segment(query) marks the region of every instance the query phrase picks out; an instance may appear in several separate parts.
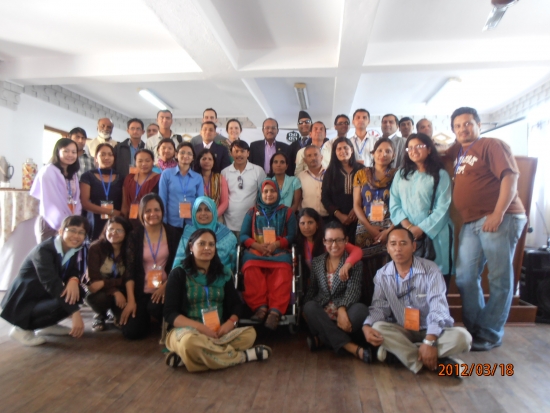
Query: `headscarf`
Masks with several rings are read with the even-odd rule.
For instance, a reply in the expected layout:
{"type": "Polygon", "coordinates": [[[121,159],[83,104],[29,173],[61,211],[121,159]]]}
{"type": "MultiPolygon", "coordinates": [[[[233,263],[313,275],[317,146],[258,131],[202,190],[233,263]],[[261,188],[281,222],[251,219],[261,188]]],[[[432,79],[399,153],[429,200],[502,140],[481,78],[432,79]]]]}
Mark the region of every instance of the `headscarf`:
{"type": "Polygon", "coordinates": [[[192,212],[193,232],[199,229],[209,229],[213,231],[216,235],[218,241],[227,235],[230,231],[227,227],[218,223],[218,213],[216,205],[214,201],[209,197],[205,196],[201,196],[196,199],[194,203],[192,208],[192,212]],[[213,216],[212,221],[208,224],[201,224],[197,222],[196,216],[199,208],[202,203],[211,211],[213,216]]]}
{"type": "Polygon", "coordinates": [[[281,199],[278,184],[274,181],[267,177],[262,183],[259,192],[258,190],[257,204],[257,208],[260,212],[264,211],[268,216],[280,207],[280,201],[281,199]],[[275,202],[271,204],[267,204],[263,201],[262,197],[262,193],[264,189],[268,185],[272,187],[275,191],[277,197],[275,202]]]}

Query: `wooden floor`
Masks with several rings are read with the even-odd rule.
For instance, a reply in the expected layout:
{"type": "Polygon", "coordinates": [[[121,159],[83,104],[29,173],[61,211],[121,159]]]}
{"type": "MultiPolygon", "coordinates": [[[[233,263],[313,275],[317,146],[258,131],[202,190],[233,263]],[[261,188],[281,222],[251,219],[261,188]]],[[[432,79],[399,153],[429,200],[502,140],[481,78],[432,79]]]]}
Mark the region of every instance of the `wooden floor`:
{"type": "Polygon", "coordinates": [[[22,347],[7,336],[10,326],[0,320],[0,412],[95,412],[309,412],[464,412],[468,413],[511,412],[550,412],[550,326],[507,327],[503,346],[490,352],[465,354],[462,359],[467,363],[513,364],[513,376],[502,376],[498,367],[494,377],[468,377],[461,381],[425,371],[415,375],[401,366],[389,366],[379,363],[367,365],[351,357],[339,357],[328,351],[310,353],[306,346],[304,333],[293,336],[283,329],[274,336],[260,335],[258,340],[273,347],[273,357],[265,363],[251,363],[221,371],[191,374],[183,367],[175,370],[166,367],[157,334],[139,342],[127,342],[116,329],[98,333],[91,333],[91,313],[85,311],[86,333],[82,339],[51,337],[45,345],[32,348],[22,347]]]}

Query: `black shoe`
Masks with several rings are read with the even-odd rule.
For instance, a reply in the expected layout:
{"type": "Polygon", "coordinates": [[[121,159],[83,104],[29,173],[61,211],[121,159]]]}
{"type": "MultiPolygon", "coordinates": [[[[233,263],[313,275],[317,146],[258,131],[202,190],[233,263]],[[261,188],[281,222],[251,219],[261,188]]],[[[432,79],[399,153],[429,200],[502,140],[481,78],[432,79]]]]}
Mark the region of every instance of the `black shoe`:
{"type": "Polygon", "coordinates": [[[318,350],[322,347],[322,344],[317,336],[309,335],[308,335],[307,339],[306,339],[308,347],[311,352],[314,352],[318,350]]]}
{"type": "Polygon", "coordinates": [[[363,348],[358,346],[356,350],[356,357],[358,358],[365,363],[370,364],[372,361],[372,352],[370,347],[365,347],[363,348]],[[359,356],[359,352],[361,348],[363,349],[363,353],[362,357],[359,356]]]}
{"type": "Polygon", "coordinates": [[[176,368],[182,366],[183,364],[181,357],[176,353],[175,352],[172,352],[168,353],[165,359],[165,361],[166,365],[172,368],[176,368]]]}

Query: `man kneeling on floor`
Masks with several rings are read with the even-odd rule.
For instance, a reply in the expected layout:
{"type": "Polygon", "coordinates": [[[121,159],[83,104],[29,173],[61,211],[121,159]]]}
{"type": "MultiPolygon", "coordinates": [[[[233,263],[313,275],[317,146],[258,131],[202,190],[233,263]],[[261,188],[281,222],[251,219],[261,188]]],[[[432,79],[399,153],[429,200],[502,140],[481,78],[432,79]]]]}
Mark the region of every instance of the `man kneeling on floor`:
{"type": "Polygon", "coordinates": [[[472,338],[466,329],[461,327],[453,327],[454,320],[450,315],[445,293],[446,289],[443,277],[438,267],[434,262],[414,256],[416,245],[412,232],[397,226],[388,235],[387,248],[392,260],[378,271],[374,280],[375,289],[369,315],[364,322],[363,331],[367,341],[374,346],[380,346],[376,357],[381,361],[389,361],[396,358],[414,373],[418,373],[424,365],[428,370],[435,370],[439,364],[462,364],[462,360],[453,356],[470,350],[472,338]],[[387,321],[393,313],[394,322],[387,321]]]}

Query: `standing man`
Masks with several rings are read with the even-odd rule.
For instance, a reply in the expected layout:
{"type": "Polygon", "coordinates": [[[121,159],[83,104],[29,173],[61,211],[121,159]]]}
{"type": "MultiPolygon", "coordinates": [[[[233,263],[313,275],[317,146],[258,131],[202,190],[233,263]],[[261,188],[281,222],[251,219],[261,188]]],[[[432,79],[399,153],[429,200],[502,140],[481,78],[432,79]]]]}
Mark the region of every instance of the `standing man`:
{"type": "Polygon", "coordinates": [[[95,154],[97,146],[102,143],[106,143],[110,145],[114,148],[118,142],[113,140],[111,136],[113,129],[114,123],[108,118],[102,118],[98,120],[97,132],[98,130],[98,136],[92,140],[87,142],[87,145],[89,153],[92,158],[95,158],[95,154]]]}
{"type": "Polygon", "coordinates": [[[353,144],[357,161],[367,166],[372,166],[372,158],[371,151],[373,150],[375,142],[379,138],[367,137],[367,128],[370,122],[370,114],[366,109],[360,108],[355,111],[352,118],[355,129],[355,135],[350,140],[353,144]]]}
{"type": "MultiPolygon", "coordinates": [[[[322,157],[322,167],[327,168],[331,158],[331,152],[332,146],[328,138],[326,138],[326,127],[321,121],[317,121],[312,126],[311,137],[310,144],[315,146],[320,149],[322,157]]],[[[298,150],[295,161],[296,162],[295,175],[296,177],[307,168],[304,158],[305,148],[298,150]]]]}
{"type": "Polygon", "coordinates": [[[202,124],[201,129],[201,135],[202,140],[199,144],[194,146],[195,153],[198,155],[205,149],[210,149],[215,157],[215,167],[213,170],[214,173],[219,173],[228,166],[230,165],[229,154],[224,146],[213,143],[216,133],[216,126],[214,122],[208,121],[202,124]]]}
{"type": "Polygon", "coordinates": [[[414,128],[414,124],[412,119],[409,117],[404,117],[399,120],[399,128],[402,138],[407,139],[412,133],[414,128]]]}
{"type": "Polygon", "coordinates": [[[79,170],[77,173],[78,178],[80,179],[81,175],[86,172],[95,168],[95,163],[93,158],[89,155],[87,145],[86,147],[87,139],[87,135],[84,129],[79,127],[74,127],[69,133],[68,137],[72,140],[77,144],[78,152],[78,158],[80,166],[79,170]]]}
{"type": "Polygon", "coordinates": [[[159,125],[159,129],[158,133],[149,137],[145,145],[146,149],[151,150],[155,156],[155,165],[158,159],[157,146],[161,139],[166,138],[171,138],[174,142],[174,144],[177,148],[179,144],[183,142],[183,139],[181,135],[173,133],[171,129],[171,126],[173,122],[173,116],[171,111],[166,109],[158,111],[157,116],[157,124],[159,125]]]}
{"type": "Polygon", "coordinates": [[[130,169],[135,166],[135,155],[138,150],[145,148],[145,143],[141,140],[144,133],[144,124],[140,119],[134,118],[127,121],[127,133],[129,134],[129,138],[117,145],[115,149],[116,160],[115,167],[116,171],[124,178],[130,173],[130,169]]]}
{"type": "MultiPolygon", "coordinates": [[[[213,122],[216,126],[218,121],[217,116],[217,112],[212,108],[208,108],[203,111],[203,115],[202,124],[206,122],[213,122]]],[[[191,142],[193,146],[199,145],[202,141],[202,136],[199,134],[192,138],[191,142]]],[[[219,143],[228,139],[221,135],[216,132],[216,134],[214,138],[214,142],[219,143]]]]}
{"type": "Polygon", "coordinates": [[[301,183],[302,187],[302,201],[301,208],[311,207],[318,212],[326,223],[328,221],[329,215],[322,203],[321,198],[322,185],[323,179],[326,169],[323,165],[323,156],[320,149],[316,146],[312,145],[308,145],[304,150],[304,159],[307,169],[299,173],[297,176],[301,183]]]}
{"type": "Polygon", "coordinates": [[[334,127],[337,132],[337,138],[340,137],[347,137],[347,134],[350,128],[350,120],[348,116],[344,114],[341,114],[336,116],[334,123],[334,127]]]}
{"type": "Polygon", "coordinates": [[[301,135],[299,139],[290,145],[290,153],[289,166],[287,170],[287,175],[298,175],[295,172],[295,164],[297,153],[311,143],[311,139],[310,134],[312,126],[312,120],[309,114],[305,111],[300,111],[297,124],[300,135],[301,135]]]}
{"type": "Polygon", "coordinates": [[[480,119],[476,110],[468,107],[462,107],[452,112],[451,125],[458,141],[446,152],[455,160],[453,201],[464,222],[459,238],[456,274],[456,283],[461,293],[464,325],[474,337],[472,351],[486,351],[501,344],[514,290],[513,259],[516,245],[526,223],[525,210],[517,194],[518,167],[509,146],[501,140],[480,137],[480,119]],[[481,287],[481,275],[487,262],[490,299],[485,303],[483,291],[481,287]]]}
{"type": "Polygon", "coordinates": [[[423,118],[417,122],[416,127],[417,133],[422,133],[426,135],[431,138],[433,137],[433,126],[431,121],[425,118],[423,118]]]}
{"type": "Polygon", "coordinates": [[[248,161],[250,150],[248,143],[242,140],[235,140],[231,145],[231,154],[234,159],[234,163],[222,170],[221,174],[227,181],[229,196],[229,205],[224,215],[225,224],[235,235],[239,241],[242,223],[245,215],[248,210],[255,205],[260,184],[267,177],[263,168],[253,164],[248,161]]]}
{"type": "Polygon", "coordinates": [[[250,146],[250,162],[263,168],[265,173],[268,174],[270,170],[270,160],[273,155],[279,152],[284,152],[289,158],[290,148],[288,144],[276,141],[276,139],[278,132],[278,122],[272,118],[268,118],[263,122],[262,129],[265,140],[252,142],[250,146]]]}
{"type": "Polygon", "coordinates": [[[156,123],[152,123],[148,125],[146,130],[147,134],[147,139],[159,133],[159,127],[156,123]]]}
{"type": "Polygon", "coordinates": [[[406,139],[398,136],[397,132],[398,126],[399,121],[396,115],[391,114],[383,115],[382,122],[382,129],[381,127],[383,133],[382,137],[388,138],[392,140],[394,148],[395,157],[390,166],[393,168],[401,166],[405,150],[404,151],[406,139]]]}
{"type": "MultiPolygon", "coordinates": [[[[442,275],[437,265],[429,260],[413,256],[416,245],[413,234],[406,229],[399,226],[388,232],[387,250],[393,260],[377,271],[374,281],[375,289],[369,314],[364,323],[363,332],[367,341],[374,346],[379,346],[377,357],[382,362],[395,357],[416,375],[423,367],[435,371],[439,364],[453,364],[452,373],[456,373],[456,363],[461,373],[463,361],[454,357],[454,355],[469,351],[472,338],[466,329],[453,326],[454,321],[450,314],[446,298],[446,286],[442,275]],[[394,322],[386,322],[393,315],[394,322]],[[422,343],[419,348],[415,343],[422,343]]],[[[456,377],[461,375],[450,374],[456,377]]]]}

